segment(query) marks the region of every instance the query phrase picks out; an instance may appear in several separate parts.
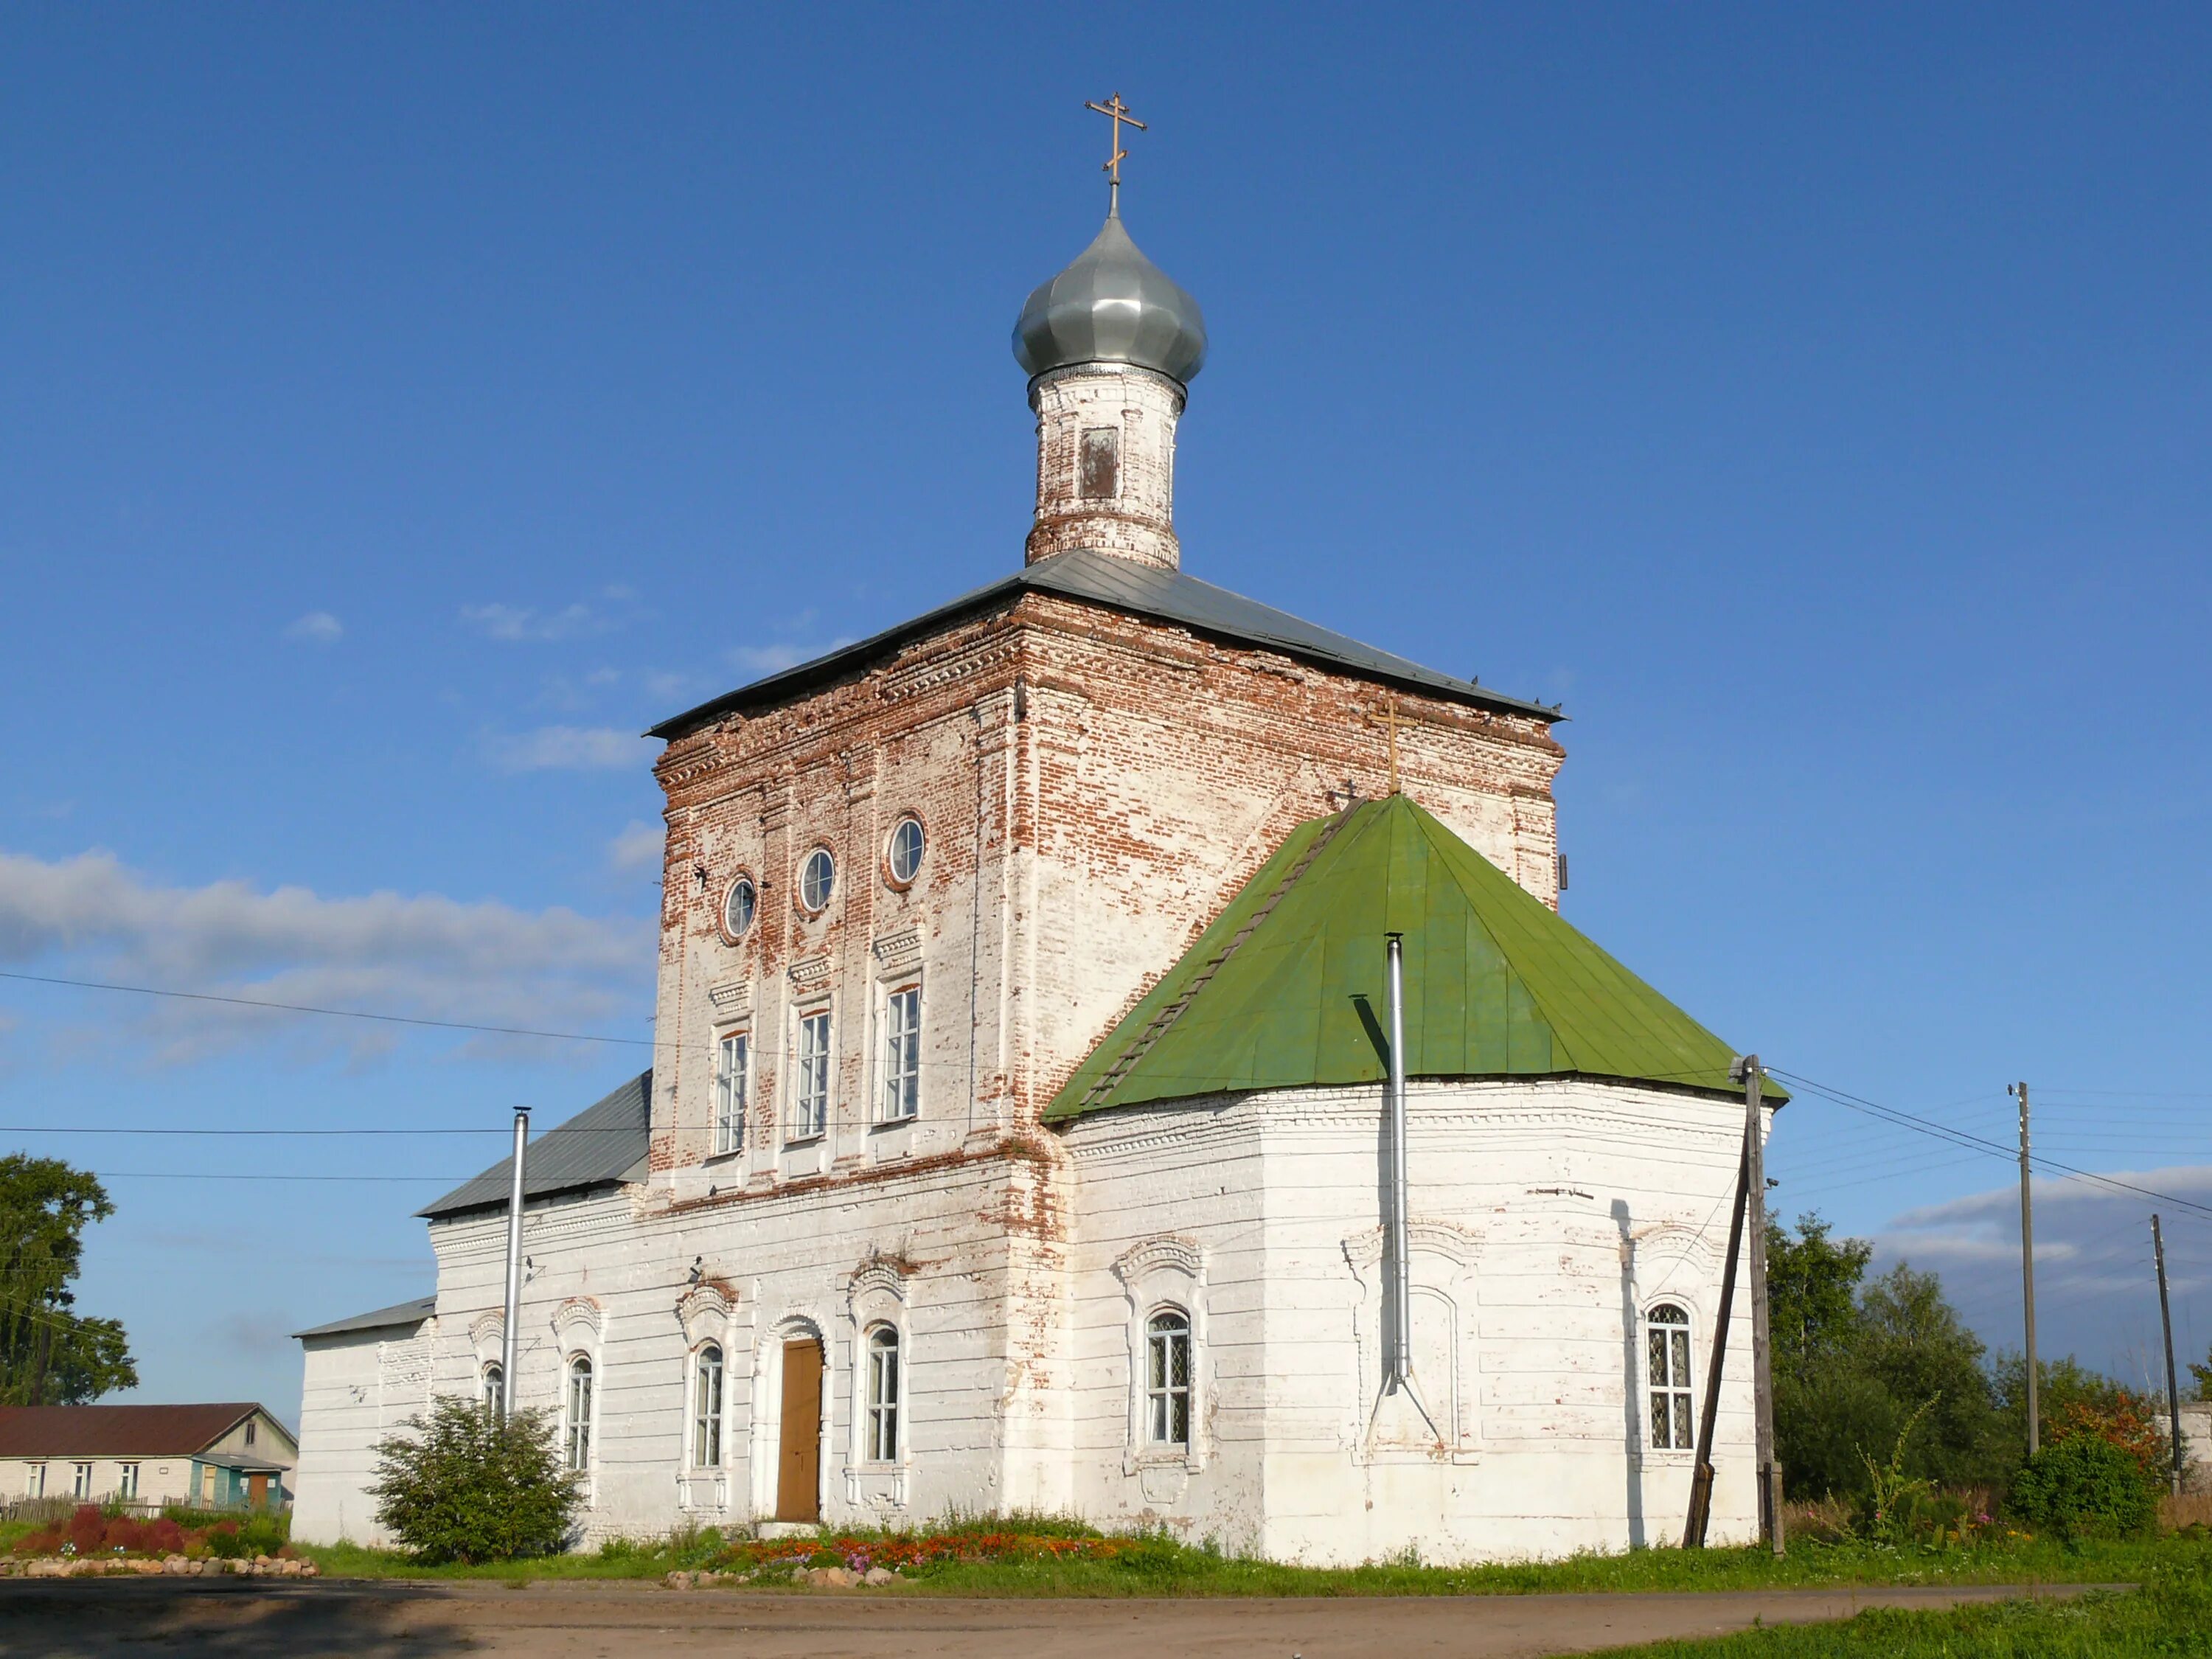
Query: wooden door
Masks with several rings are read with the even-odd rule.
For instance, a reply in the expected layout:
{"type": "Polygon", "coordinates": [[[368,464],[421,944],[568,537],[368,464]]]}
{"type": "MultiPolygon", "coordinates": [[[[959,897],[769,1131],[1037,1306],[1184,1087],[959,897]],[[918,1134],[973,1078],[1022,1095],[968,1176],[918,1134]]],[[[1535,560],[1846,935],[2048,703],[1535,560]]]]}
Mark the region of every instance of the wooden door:
{"type": "Polygon", "coordinates": [[[811,1339],[787,1341],[783,1352],[776,1520],[813,1523],[819,1521],[820,1396],[823,1366],[823,1349],[811,1339]]]}
{"type": "Polygon", "coordinates": [[[254,1473],[248,1475],[249,1499],[252,1507],[258,1509],[267,1507],[269,1475],[262,1473],[254,1473]]]}

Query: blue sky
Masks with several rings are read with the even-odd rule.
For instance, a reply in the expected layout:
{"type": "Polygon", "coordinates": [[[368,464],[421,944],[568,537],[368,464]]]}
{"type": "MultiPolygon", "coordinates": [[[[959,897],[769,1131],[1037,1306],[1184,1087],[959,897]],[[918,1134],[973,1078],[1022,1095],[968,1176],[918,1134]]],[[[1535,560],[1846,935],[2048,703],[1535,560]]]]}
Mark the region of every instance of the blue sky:
{"type": "MultiPolygon", "coordinates": [[[[565,1116],[643,1065],[658,809],[643,726],[697,699],[1014,568],[1030,501],[1031,428],[1006,335],[1024,295],[1085,245],[1102,211],[1103,124],[1080,106],[1118,88],[1152,129],[1133,138],[1124,211],[1138,240],[1205,305],[1214,347],[1182,428],[1178,512],[1189,571],[1510,692],[1565,702],[1565,914],[1732,1042],[1808,1079],[2004,1140],[2008,1080],[2030,1079],[2051,1155],[2212,1207],[2212,1085],[2205,1080],[2209,439],[2212,441],[2212,19],[2195,8],[889,9],[236,7],[7,11],[0,283],[0,969],[599,1034],[605,1045],[445,1035],[0,982],[0,1139],[109,1171],[120,1213],[94,1235],[81,1305],[127,1320],[150,1397],[255,1397],[297,1409],[296,1327],[420,1292],[430,1272],[416,1206],[491,1159],[512,1103],[565,1116]],[[82,1133],[206,1127],[486,1131],[308,1139],[82,1133]]],[[[2018,1319],[2009,1169],[1804,1093],[1777,1134],[1778,1195],[1934,1267],[1995,1343],[2018,1319]]],[[[2054,1186],[2040,1227],[2045,1344],[2136,1375],[2155,1335],[2144,1199],[2054,1186]]],[[[2212,1216],[2165,1203],[2181,1342],[2212,1342],[2212,1216]]]]}

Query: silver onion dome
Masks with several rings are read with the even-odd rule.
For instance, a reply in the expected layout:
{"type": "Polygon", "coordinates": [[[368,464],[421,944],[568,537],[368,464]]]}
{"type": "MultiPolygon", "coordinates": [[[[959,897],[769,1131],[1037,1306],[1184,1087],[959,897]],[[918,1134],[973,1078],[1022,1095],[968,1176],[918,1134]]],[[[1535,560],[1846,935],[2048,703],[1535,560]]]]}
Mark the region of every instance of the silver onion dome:
{"type": "Polygon", "coordinates": [[[1155,371],[1185,384],[1202,368],[1206,348],[1205,327],[1197,303],[1138,250],[1116,213],[1109,213],[1102,230],[1074,263],[1031,293],[1013,330],[1013,354],[1031,378],[1059,368],[1090,362],[1127,363],[1155,371]]]}

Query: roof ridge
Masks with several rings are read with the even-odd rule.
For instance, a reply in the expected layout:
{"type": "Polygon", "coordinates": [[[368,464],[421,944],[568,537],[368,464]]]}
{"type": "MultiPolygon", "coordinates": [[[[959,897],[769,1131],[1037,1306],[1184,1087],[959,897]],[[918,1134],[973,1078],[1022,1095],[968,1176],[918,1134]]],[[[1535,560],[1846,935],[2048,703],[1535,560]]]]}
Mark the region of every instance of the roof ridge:
{"type": "Polygon", "coordinates": [[[1260,905],[1217,955],[1209,960],[1170,1003],[1154,1016],[1146,1027],[1083,1096],[1079,1109],[1088,1108],[1118,1084],[1176,1024],[1197,996],[1301,879],[1323,850],[1364,803],[1355,801],[1333,816],[1260,905]]]}

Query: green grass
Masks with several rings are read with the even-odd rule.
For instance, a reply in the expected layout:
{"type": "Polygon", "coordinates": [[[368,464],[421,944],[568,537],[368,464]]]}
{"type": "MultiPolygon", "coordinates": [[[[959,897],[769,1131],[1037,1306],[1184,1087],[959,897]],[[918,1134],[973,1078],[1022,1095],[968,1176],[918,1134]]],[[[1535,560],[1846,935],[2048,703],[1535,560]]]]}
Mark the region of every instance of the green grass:
{"type": "Polygon", "coordinates": [[[1838,1623],[1760,1629],[1718,1638],[1665,1642],[1610,1651],[1609,1659],[2154,1659],[2212,1655],[2212,1583],[2201,1565],[2162,1572],[2138,1592],[2094,1591],[2075,1600],[2017,1600],[1928,1613],[1875,1608],[1838,1623]]]}
{"type": "MultiPolygon", "coordinates": [[[[1578,1556],[1555,1562],[1446,1567],[1399,1562],[1350,1568],[1314,1568],[1241,1558],[1157,1536],[1126,1544],[1111,1559],[951,1560],[913,1569],[899,1586],[902,1593],[1006,1597],[1174,1595],[1269,1596],[1407,1595],[1759,1589],[1853,1585],[1923,1585],[2057,1583],[2132,1584],[2166,1577],[2212,1582],[2212,1544],[2188,1537],[2067,1546],[2024,1540],[1943,1548],[1802,1542],[1779,1563],[1756,1549],[1656,1550],[1578,1556]]],[[[725,1565],[722,1548],[711,1540],[680,1537],[656,1542],[617,1544],[597,1553],[477,1567],[422,1568],[400,1554],[348,1546],[302,1547],[331,1577],[590,1579],[656,1578],[671,1571],[725,1565]]]]}

